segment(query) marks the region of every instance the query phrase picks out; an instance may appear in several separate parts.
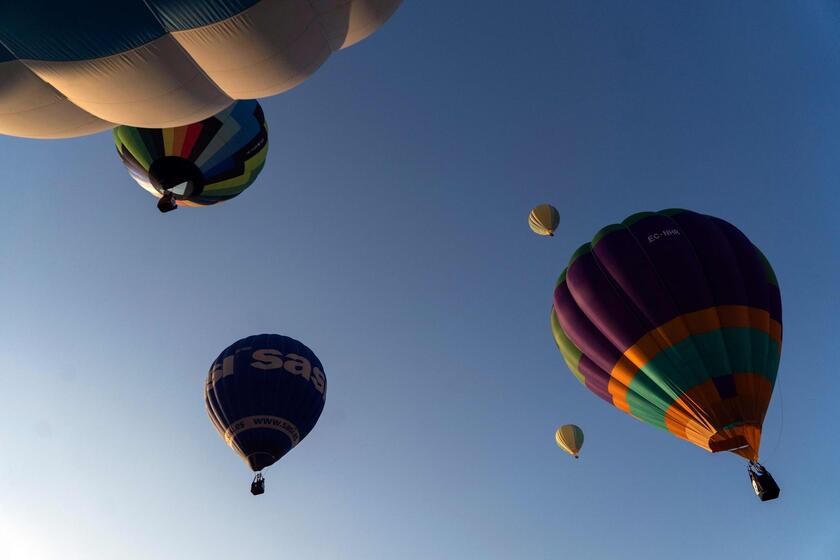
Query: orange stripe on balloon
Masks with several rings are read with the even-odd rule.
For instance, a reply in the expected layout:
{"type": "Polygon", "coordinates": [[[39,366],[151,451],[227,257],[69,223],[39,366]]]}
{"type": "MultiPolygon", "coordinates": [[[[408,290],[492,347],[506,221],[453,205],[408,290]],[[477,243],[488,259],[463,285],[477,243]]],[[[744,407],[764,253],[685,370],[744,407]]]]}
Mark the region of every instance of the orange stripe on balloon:
{"type": "Polygon", "coordinates": [[[186,132],[188,127],[181,126],[183,127],[177,127],[173,129],[173,151],[172,155],[176,155],[182,157],[187,157],[183,152],[183,146],[186,134],[186,132]]]}
{"type": "Polygon", "coordinates": [[[733,373],[737,396],[727,399],[721,399],[712,378],[690,389],[672,403],[665,413],[666,428],[673,434],[711,452],[730,451],[749,459],[757,460],[764,412],[769,404],[772,386],[769,380],[761,374],[749,372],[733,373]]]}
{"type": "Polygon", "coordinates": [[[608,391],[613,398],[613,405],[621,410],[630,414],[630,409],[629,404],[627,401],[628,386],[613,378],[611,378],[608,383],[608,391]]]}
{"type": "Polygon", "coordinates": [[[633,360],[625,356],[621,356],[618,361],[612,369],[610,373],[611,378],[616,380],[624,385],[629,387],[632,382],[636,372],[640,369],[633,360]]]}
{"type": "Polygon", "coordinates": [[[755,409],[751,411],[751,417],[759,426],[763,421],[765,415],[770,403],[773,387],[772,382],[763,375],[752,373],[738,373],[733,375],[736,394],[743,395],[751,395],[751,404],[755,409]]]}
{"type": "Polygon", "coordinates": [[[682,408],[671,405],[664,413],[664,419],[667,431],[679,437],[697,445],[702,445],[708,438],[706,429],[682,408]]]}
{"type": "Polygon", "coordinates": [[[680,425],[684,433],[678,436],[708,450],[708,440],[715,431],[713,426],[706,417],[704,410],[712,398],[720,401],[716,388],[710,380],[684,393],[675,399],[665,412],[666,418],[670,417],[675,419],[675,424],[680,425]]]}
{"type": "Polygon", "coordinates": [[[753,328],[767,333],[772,339],[781,344],[781,325],[776,321],[771,319],[768,312],[764,310],[745,306],[718,306],[678,316],[667,323],[648,332],[632,346],[626,350],[611,370],[611,375],[629,385],[633,375],[629,371],[628,361],[638,369],[642,369],[660,352],[681,342],[692,335],[709,332],[723,328],[753,328]]]}
{"type": "MultiPolygon", "coordinates": [[[[608,391],[612,396],[614,406],[626,412],[630,413],[627,395],[634,376],[662,351],[679,343],[693,335],[714,331],[723,328],[752,328],[764,332],[781,345],[781,325],[770,317],[766,310],[745,306],[718,306],[682,315],[647,333],[635,344],[623,353],[611,370],[608,391]]],[[[712,379],[687,391],[676,399],[665,412],[665,423],[668,431],[681,438],[710,451],[710,440],[738,414],[731,408],[735,405],[740,412],[766,410],[772,389],[767,379],[757,374],[744,373],[735,375],[737,399],[750,394],[759,384],[762,388],[753,403],[723,404],[712,379]],[[708,410],[717,409],[710,419],[708,410]],[[757,377],[764,381],[753,380],[757,377]]],[[[734,439],[742,436],[749,446],[760,440],[760,428],[756,429],[758,436],[751,432],[747,435],[733,428],[727,431],[734,439]]],[[[747,414],[746,422],[760,425],[763,418],[755,418],[756,414],[747,414]]],[[[746,456],[757,455],[757,447],[738,454],[746,456]]]]}

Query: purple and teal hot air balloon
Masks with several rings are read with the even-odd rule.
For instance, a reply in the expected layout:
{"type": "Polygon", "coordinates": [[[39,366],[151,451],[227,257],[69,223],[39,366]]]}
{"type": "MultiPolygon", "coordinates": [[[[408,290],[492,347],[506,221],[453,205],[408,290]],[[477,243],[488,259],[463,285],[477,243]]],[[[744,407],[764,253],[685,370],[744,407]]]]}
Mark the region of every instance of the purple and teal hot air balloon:
{"type": "Polygon", "coordinates": [[[174,205],[203,206],[215,204],[237,196],[252,184],[264,166],[268,148],[267,129],[262,109],[257,101],[238,101],[219,114],[194,124],[167,129],[148,129],[125,126],[116,127],[113,132],[117,150],[132,177],[145,189],[158,198],[170,198],[171,206],[158,206],[163,211],[174,209],[174,205]]]}
{"type": "Polygon", "coordinates": [[[640,420],[712,452],[731,451],[751,461],[758,461],[762,425],[772,394],[780,358],[782,335],[781,299],[777,279],[765,256],[742,232],[724,220],[686,210],[676,209],[636,214],[617,224],[602,228],[591,241],[578,249],[556,284],[551,325],[552,334],[569,368],[580,382],[606,402],[640,420]]]}

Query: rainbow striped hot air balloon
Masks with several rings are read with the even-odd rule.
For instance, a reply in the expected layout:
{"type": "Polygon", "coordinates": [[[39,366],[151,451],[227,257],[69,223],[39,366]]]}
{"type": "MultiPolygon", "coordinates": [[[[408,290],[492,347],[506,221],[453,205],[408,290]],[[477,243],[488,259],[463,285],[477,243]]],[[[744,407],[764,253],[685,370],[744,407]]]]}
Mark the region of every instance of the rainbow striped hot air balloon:
{"type": "Polygon", "coordinates": [[[762,425],[771,397],[779,364],[782,336],[782,318],[780,292],[776,276],[764,255],[742,232],[724,220],[686,210],[674,209],[636,214],[617,224],[604,228],[577,250],[556,284],[551,325],[554,338],[574,376],[601,399],[640,420],[712,452],[730,451],[753,461],[758,461],[762,425]]]}
{"type": "Polygon", "coordinates": [[[254,182],[264,165],[268,149],[267,129],[262,109],[257,101],[237,101],[217,115],[193,124],[173,128],[153,129],[119,126],[113,130],[117,150],[129,172],[139,185],[158,198],[171,197],[178,205],[197,206],[212,205],[237,196],[254,182]]]}

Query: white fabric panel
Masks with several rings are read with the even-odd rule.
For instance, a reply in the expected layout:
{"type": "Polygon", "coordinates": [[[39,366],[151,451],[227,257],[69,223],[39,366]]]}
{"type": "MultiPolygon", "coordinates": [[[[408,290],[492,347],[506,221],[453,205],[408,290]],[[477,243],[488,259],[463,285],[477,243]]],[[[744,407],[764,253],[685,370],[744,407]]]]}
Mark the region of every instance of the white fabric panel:
{"type": "Polygon", "coordinates": [[[111,128],[113,124],[99,119],[76,106],[65,98],[51,86],[36,76],[21,62],[15,60],[0,63],[0,134],[37,138],[61,138],[87,135],[111,128]]]}
{"type": "Polygon", "coordinates": [[[127,169],[131,177],[145,190],[153,195],[158,198],[162,198],[162,194],[155,188],[145,175],[140,174],[128,166],[127,169]]]}
{"type": "Polygon", "coordinates": [[[402,0],[309,0],[320,14],[323,27],[328,37],[333,50],[338,50],[356,43],[367,37],[377,29],[396,11],[402,0]]]}
{"type": "Polygon", "coordinates": [[[380,27],[393,15],[403,0],[352,0],[350,11],[347,36],[341,48],[346,48],[366,38],[380,27]]]}
{"type": "Polygon", "coordinates": [[[315,11],[308,0],[264,0],[239,14],[222,22],[192,30],[175,32],[173,36],[215,83],[231,98],[250,99],[274,95],[292,88],[314,73],[330,54],[331,50],[315,11]]]}
{"type": "Polygon", "coordinates": [[[332,51],[336,51],[340,49],[344,43],[348,34],[351,4],[355,0],[311,0],[311,3],[319,14],[320,24],[329,42],[332,51]]]}
{"type": "Polygon", "coordinates": [[[160,128],[183,125],[207,118],[231,104],[233,100],[216,87],[170,35],[166,35],[141,47],[119,54],[92,60],[51,62],[43,61],[22,61],[37,75],[57,89],[76,105],[103,120],[135,126],[160,128]]]}

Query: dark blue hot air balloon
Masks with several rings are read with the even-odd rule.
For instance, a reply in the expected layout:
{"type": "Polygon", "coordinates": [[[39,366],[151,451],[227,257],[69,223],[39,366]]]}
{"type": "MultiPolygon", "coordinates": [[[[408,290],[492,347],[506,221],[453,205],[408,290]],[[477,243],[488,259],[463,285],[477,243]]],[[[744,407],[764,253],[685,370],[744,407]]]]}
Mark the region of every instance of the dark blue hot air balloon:
{"type": "Polygon", "coordinates": [[[252,494],[262,494],[264,487],[260,471],[276,462],[308,435],[315,425],[324,407],[327,381],[320,360],[307,346],[292,338],[275,334],[260,334],[241,339],[224,350],[210,367],[205,386],[205,404],[209,417],[224,440],[257,474],[252,485],[252,494]]]}

